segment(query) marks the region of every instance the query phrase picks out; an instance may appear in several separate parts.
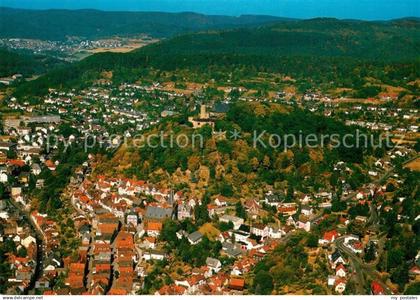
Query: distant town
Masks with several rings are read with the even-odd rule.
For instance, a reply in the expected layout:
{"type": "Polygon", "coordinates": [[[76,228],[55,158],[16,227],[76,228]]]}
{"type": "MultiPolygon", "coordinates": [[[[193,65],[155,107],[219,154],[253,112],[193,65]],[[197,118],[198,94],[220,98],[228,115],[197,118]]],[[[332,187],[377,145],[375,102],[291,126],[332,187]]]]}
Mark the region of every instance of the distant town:
{"type": "Polygon", "coordinates": [[[157,40],[145,35],[137,37],[116,37],[104,39],[90,40],[77,37],[68,37],[66,41],[59,41],[17,38],[5,39],[0,39],[0,48],[6,48],[17,51],[26,51],[35,54],[45,54],[71,62],[80,60],[94,53],[107,52],[113,52],[122,53],[131,51],[157,41],[157,40]]]}

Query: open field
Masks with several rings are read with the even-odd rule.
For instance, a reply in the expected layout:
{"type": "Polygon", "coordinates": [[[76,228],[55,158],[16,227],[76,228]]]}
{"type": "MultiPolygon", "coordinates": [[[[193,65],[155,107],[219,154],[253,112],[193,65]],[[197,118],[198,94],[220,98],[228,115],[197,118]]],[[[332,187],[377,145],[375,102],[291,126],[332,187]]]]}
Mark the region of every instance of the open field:
{"type": "Polygon", "coordinates": [[[132,39],[134,40],[130,40],[125,44],[120,47],[111,48],[105,47],[101,47],[89,50],[87,52],[92,54],[106,52],[122,53],[126,53],[136,49],[141,48],[152,43],[154,43],[158,41],[157,39],[153,39],[145,41],[146,40],[138,39],[132,39]]]}
{"type": "Polygon", "coordinates": [[[364,99],[360,98],[337,98],[332,100],[333,103],[352,103],[371,104],[376,104],[374,105],[382,104],[386,103],[386,101],[373,98],[364,99]]]}
{"type": "Polygon", "coordinates": [[[411,162],[404,166],[406,167],[413,171],[417,171],[420,172],[420,158],[417,158],[417,159],[411,162]]]}

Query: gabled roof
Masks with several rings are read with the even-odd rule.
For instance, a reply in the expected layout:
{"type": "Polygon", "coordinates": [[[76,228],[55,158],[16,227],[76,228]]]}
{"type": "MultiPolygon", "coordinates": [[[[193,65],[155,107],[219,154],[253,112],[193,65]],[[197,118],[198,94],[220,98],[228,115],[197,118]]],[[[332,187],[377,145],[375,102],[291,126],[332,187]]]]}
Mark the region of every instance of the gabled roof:
{"type": "Polygon", "coordinates": [[[146,226],[146,230],[149,231],[149,230],[154,231],[161,231],[162,229],[162,225],[163,227],[162,223],[158,222],[148,222],[146,226]]]}
{"type": "Polygon", "coordinates": [[[146,211],[146,218],[151,219],[163,219],[171,217],[172,213],[172,208],[165,208],[154,206],[147,206],[146,211]]]}
{"type": "Polygon", "coordinates": [[[255,199],[250,199],[245,202],[245,207],[249,209],[259,209],[260,207],[260,206],[255,199]]]}
{"type": "Polygon", "coordinates": [[[206,263],[209,267],[215,268],[219,267],[220,263],[221,264],[219,260],[214,258],[208,257],[207,256],[206,263]]]}
{"type": "Polygon", "coordinates": [[[245,280],[241,278],[232,278],[229,283],[229,287],[233,289],[243,290],[242,289],[244,288],[245,284],[245,280]]]}
{"type": "Polygon", "coordinates": [[[243,253],[242,252],[240,249],[241,248],[231,247],[233,248],[228,248],[226,249],[226,253],[231,256],[235,257],[243,253]]]}
{"type": "Polygon", "coordinates": [[[347,271],[343,264],[339,264],[336,268],[336,272],[340,271],[338,270],[343,270],[344,272],[348,272],[347,271]]]}
{"type": "Polygon", "coordinates": [[[71,263],[69,268],[70,272],[75,272],[79,273],[79,272],[83,273],[85,269],[85,264],[81,263],[71,263]]]}
{"type": "Polygon", "coordinates": [[[115,244],[116,242],[116,247],[119,249],[123,248],[127,248],[132,249],[134,246],[134,242],[132,234],[129,233],[124,231],[120,231],[116,238],[115,244]]]}
{"type": "Polygon", "coordinates": [[[198,231],[196,231],[188,235],[188,239],[193,242],[196,242],[200,240],[204,236],[198,231]]]}
{"type": "Polygon", "coordinates": [[[345,278],[337,278],[335,281],[334,286],[338,286],[340,284],[344,284],[345,286],[347,282],[345,278]]]}
{"type": "Polygon", "coordinates": [[[340,258],[341,257],[342,257],[341,253],[337,250],[331,255],[331,258],[333,262],[340,258]]]}
{"type": "Polygon", "coordinates": [[[117,230],[118,226],[117,224],[99,224],[98,227],[98,231],[102,233],[106,233],[111,234],[115,232],[117,230]]]}
{"type": "Polygon", "coordinates": [[[336,230],[334,229],[335,230],[328,231],[324,233],[323,239],[329,241],[331,241],[337,237],[338,237],[338,234],[336,230]]]}
{"type": "Polygon", "coordinates": [[[185,287],[176,285],[177,284],[173,284],[169,285],[165,285],[161,287],[158,292],[160,296],[161,295],[181,295],[185,293],[186,289],[185,287]]]}
{"type": "Polygon", "coordinates": [[[382,286],[376,281],[372,281],[371,286],[372,293],[375,295],[382,295],[384,294],[384,290],[382,286]]]}

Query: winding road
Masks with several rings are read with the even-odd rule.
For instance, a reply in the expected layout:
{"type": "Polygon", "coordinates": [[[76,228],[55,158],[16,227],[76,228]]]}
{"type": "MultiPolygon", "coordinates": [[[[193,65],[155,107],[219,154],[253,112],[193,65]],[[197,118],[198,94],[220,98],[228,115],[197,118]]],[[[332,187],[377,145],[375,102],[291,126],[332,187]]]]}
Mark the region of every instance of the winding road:
{"type": "MultiPolygon", "coordinates": [[[[349,260],[349,262],[353,269],[355,273],[357,280],[356,288],[360,294],[366,294],[366,288],[368,288],[367,281],[369,279],[377,281],[384,289],[385,293],[391,296],[392,291],[382,280],[382,279],[376,270],[376,266],[379,261],[379,259],[372,263],[366,263],[344,244],[344,240],[346,236],[336,238],[335,245],[340,252],[346,255],[349,260]]],[[[377,243],[380,244],[384,242],[385,236],[381,238],[384,241],[377,243]]],[[[379,246],[378,248],[382,249],[384,246],[379,246]]],[[[378,252],[378,257],[380,256],[378,252]]]]}
{"type": "MultiPolygon", "coordinates": [[[[344,245],[344,240],[346,236],[343,236],[336,239],[334,243],[337,249],[347,256],[356,276],[356,287],[359,294],[366,294],[367,282],[368,279],[375,280],[383,287],[386,294],[391,295],[392,291],[382,280],[376,269],[376,267],[379,262],[382,253],[384,249],[384,245],[386,240],[386,233],[379,233],[379,240],[377,246],[378,255],[374,262],[366,263],[350,249],[344,245]]],[[[370,215],[365,227],[378,232],[379,232],[379,217],[375,206],[371,201],[370,208],[370,215]]],[[[395,169],[395,167],[390,169],[379,178],[371,183],[379,184],[391,176],[395,169]]],[[[349,200],[356,196],[358,192],[356,191],[342,198],[343,201],[349,200]]],[[[420,155],[416,155],[401,164],[405,165],[419,158],[420,155]]]]}
{"type": "Polygon", "coordinates": [[[43,238],[42,234],[38,229],[31,218],[29,213],[22,208],[19,205],[9,198],[6,201],[17,210],[18,210],[20,215],[27,221],[27,223],[31,228],[35,236],[36,240],[37,249],[35,270],[30,282],[27,288],[25,289],[24,294],[29,294],[35,288],[35,284],[42,275],[43,265],[43,238]]]}

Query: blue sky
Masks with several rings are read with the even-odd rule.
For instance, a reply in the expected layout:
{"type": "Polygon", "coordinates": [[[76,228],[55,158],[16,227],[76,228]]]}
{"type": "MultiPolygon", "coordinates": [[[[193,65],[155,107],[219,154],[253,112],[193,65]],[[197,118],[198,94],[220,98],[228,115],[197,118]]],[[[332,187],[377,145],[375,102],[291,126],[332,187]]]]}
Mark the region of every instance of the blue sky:
{"type": "Polygon", "coordinates": [[[261,14],[300,18],[325,17],[350,18],[371,20],[399,18],[399,17],[412,16],[420,17],[420,0],[0,0],[0,6],[37,9],[58,8],[76,9],[85,8],[92,8],[104,10],[156,11],[178,12],[183,11],[192,11],[207,14],[239,15],[244,14],[261,14]]]}

